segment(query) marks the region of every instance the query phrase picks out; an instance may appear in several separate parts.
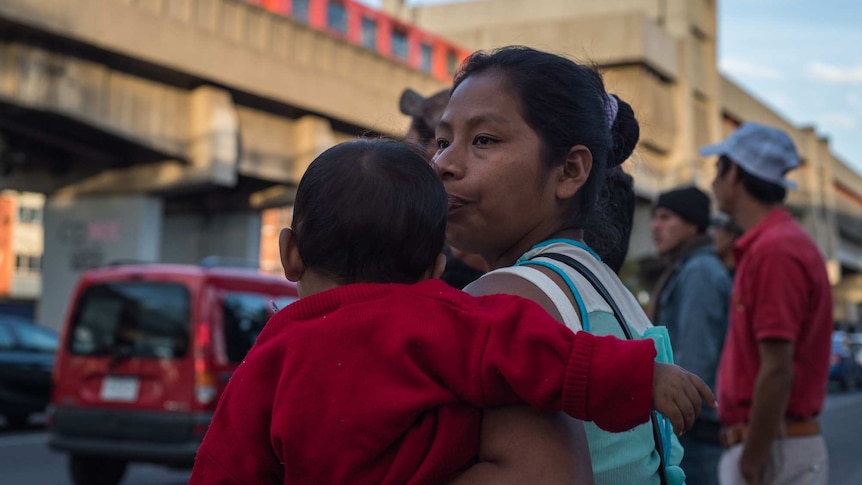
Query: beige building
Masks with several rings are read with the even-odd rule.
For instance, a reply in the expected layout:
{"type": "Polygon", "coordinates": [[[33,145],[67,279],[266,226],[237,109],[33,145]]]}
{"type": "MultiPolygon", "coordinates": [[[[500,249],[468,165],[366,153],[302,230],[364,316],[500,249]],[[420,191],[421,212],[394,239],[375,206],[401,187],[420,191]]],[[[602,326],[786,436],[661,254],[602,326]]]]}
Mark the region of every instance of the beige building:
{"type": "Polygon", "coordinates": [[[43,234],[42,217],[44,201],[44,195],[36,193],[22,193],[4,190],[0,192],[0,307],[4,304],[17,306],[37,299],[41,293],[41,261],[43,253],[43,234]]]}
{"type": "Polygon", "coordinates": [[[790,208],[816,240],[827,261],[828,270],[835,287],[835,316],[839,321],[860,321],[862,313],[862,176],[832,154],[827,139],[818,135],[812,127],[795,127],[718,72],[716,51],[716,0],[549,0],[526,2],[519,0],[482,0],[407,8],[402,0],[382,2],[391,13],[462,44],[470,50],[487,49],[510,44],[520,44],[563,54],[580,61],[596,63],[601,67],[609,90],[632,104],[642,129],[641,142],[628,168],[636,176],[636,188],[644,202],[639,209],[629,257],[636,260],[655,253],[648,231],[649,203],[659,192],[681,184],[694,183],[707,190],[714,173],[713,160],[697,156],[697,147],[723,139],[743,121],[753,120],[779,127],[791,134],[803,159],[803,166],[791,174],[801,189],[789,193],[790,208]]]}

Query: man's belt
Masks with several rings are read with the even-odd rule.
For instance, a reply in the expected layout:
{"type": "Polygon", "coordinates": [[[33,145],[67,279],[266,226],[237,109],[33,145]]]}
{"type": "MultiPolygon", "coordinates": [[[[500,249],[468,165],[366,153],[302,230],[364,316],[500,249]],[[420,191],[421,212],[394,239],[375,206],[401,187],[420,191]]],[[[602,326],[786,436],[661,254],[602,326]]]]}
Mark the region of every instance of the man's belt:
{"type": "MultiPolygon", "coordinates": [[[[802,421],[786,421],[779,432],[779,436],[788,438],[812,436],[820,434],[819,422],[814,419],[802,421]]],[[[719,440],[722,446],[726,447],[730,447],[745,441],[748,434],[748,425],[736,425],[722,428],[719,434],[719,440]]]]}

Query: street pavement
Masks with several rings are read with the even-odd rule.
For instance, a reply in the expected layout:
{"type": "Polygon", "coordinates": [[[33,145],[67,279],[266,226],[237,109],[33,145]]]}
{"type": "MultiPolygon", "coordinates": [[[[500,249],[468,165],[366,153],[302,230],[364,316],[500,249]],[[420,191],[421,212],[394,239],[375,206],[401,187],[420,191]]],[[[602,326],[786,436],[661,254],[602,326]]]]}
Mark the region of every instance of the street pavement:
{"type": "MultiPolygon", "coordinates": [[[[39,423],[26,430],[13,432],[0,428],[0,485],[70,485],[71,481],[67,474],[67,461],[66,456],[50,451],[47,446],[47,435],[39,423]]],[[[851,485],[862,484],[862,461],[859,457],[859,450],[862,445],[862,391],[847,393],[829,393],[821,421],[830,457],[830,485],[851,485]]],[[[185,485],[189,475],[189,470],[173,470],[151,465],[131,465],[121,485],[185,485]]]]}

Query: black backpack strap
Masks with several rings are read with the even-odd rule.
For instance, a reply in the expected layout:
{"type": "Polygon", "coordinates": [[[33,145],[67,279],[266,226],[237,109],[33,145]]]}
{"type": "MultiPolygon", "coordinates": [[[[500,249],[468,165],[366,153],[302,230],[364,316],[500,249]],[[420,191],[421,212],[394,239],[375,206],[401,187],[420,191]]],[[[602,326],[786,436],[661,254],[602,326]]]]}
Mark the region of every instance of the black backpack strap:
{"type": "MultiPolygon", "coordinates": [[[[631,332],[618,306],[607,289],[597,277],[582,263],[573,258],[562,254],[554,253],[544,253],[536,256],[555,260],[564,264],[574,269],[586,279],[611,308],[614,315],[627,339],[632,340],[631,332]]],[[[655,447],[660,459],[660,477],[662,485],[667,485],[667,479],[665,471],[666,465],[666,460],[658,418],[655,411],[650,414],[655,447]]]]}

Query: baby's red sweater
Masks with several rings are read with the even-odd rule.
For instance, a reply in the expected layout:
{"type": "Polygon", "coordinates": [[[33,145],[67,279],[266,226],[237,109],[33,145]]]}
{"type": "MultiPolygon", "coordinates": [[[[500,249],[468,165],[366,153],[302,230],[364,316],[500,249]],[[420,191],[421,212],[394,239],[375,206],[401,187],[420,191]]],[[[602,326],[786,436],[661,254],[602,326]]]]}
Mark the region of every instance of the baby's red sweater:
{"type": "Polygon", "coordinates": [[[652,340],[629,341],[572,332],[531,301],[506,294],[474,298],[435,279],[412,285],[355,283],[301,299],[274,315],[228,384],[196,458],[190,484],[443,484],[476,462],[482,407],[524,403],[547,412],[562,410],[579,419],[588,420],[609,431],[624,431],[649,420],[655,352],[652,340]]]}

